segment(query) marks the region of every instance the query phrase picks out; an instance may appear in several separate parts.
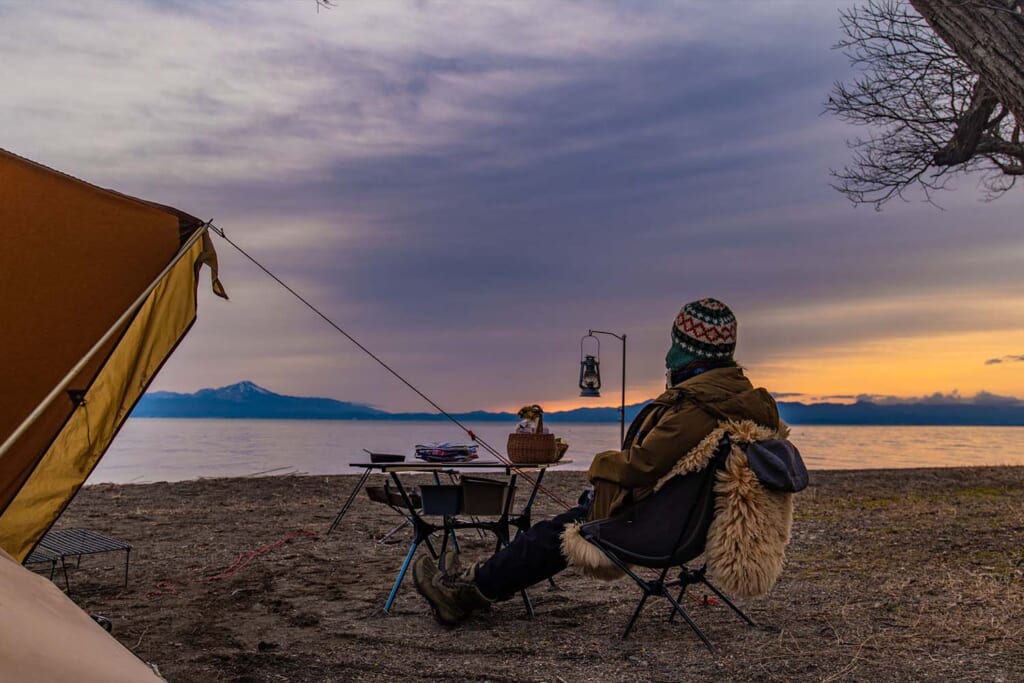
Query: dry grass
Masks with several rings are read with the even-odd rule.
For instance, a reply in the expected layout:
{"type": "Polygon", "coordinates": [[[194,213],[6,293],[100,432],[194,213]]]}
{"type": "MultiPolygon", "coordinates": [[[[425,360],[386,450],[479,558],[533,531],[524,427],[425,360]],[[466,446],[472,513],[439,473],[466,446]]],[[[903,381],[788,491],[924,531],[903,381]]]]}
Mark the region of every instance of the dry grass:
{"type": "MultiPolygon", "coordinates": [[[[83,606],[113,618],[115,636],[145,659],[156,662],[170,681],[343,681],[356,680],[597,681],[873,681],[1024,680],[1024,468],[813,472],[813,486],[797,498],[797,516],[785,574],[771,596],[743,604],[763,628],[749,629],[722,607],[690,603],[691,612],[719,648],[710,656],[683,626],[665,623],[666,605],[649,604],[631,641],[618,638],[638,596],[629,583],[599,584],[567,571],[559,580],[559,592],[542,585],[533,592],[538,618],[528,622],[518,601],[507,602],[452,633],[438,628],[407,583],[390,617],[379,610],[405,550],[405,533],[397,544],[378,546],[371,541],[395,523],[390,511],[360,499],[335,535],[321,536],[354,480],[348,477],[277,477],[127,486],[98,486],[84,490],[60,524],[93,528],[135,543],[129,590],[75,596],[83,606]],[[236,574],[221,581],[204,581],[245,553],[302,528],[320,532],[266,552],[236,574]]],[[[116,560],[87,559],[71,581],[80,588],[116,585],[116,560]]],[[[581,473],[553,473],[548,482],[566,498],[584,484],[581,473]]],[[[483,556],[491,544],[465,535],[466,553],[483,556]]],[[[541,513],[555,510],[541,501],[541,513]]]]}

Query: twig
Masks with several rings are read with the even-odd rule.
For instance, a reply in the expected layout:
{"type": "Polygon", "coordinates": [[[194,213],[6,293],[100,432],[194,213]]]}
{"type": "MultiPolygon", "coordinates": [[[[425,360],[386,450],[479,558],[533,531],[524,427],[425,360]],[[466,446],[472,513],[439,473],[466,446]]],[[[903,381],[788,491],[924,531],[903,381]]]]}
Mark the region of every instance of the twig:
{"type": "Polygon", "coordinates": [[[134,650],[138,648],[148,631],[148,625],[143,630],[143,631],[139,638],[135,644],[132,649],[134,650]]]}

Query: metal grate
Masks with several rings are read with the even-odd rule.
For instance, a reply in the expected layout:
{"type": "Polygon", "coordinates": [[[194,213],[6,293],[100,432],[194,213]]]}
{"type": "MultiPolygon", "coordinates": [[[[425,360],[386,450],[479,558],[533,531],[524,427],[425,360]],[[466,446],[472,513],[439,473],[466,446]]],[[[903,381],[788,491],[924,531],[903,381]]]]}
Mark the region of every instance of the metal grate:
{"type": "Polygon", "coordinates": [[[127,587],[131,544],[111,538],[97,532],[83,529],[65,529],[46,533],[27,561],[45,561],[54,563],[51,572],[51,580],[58,560],[64,575],[66,588],[70,593],[70,583],[65,558],[76,557],[80,560],[83,555],[87,555],[119,551],[125,551],[124,578],[124,586],[127,587]]]}
{"type": "Polygon", "coordinates": [[[48,532],[39,544],[43,549],[48,550],[62,557],[110,552],[122,550],[128,551],[132,548],[131,544],[113,539],[93,531],[81,529],[68,529],[48,532]]]}

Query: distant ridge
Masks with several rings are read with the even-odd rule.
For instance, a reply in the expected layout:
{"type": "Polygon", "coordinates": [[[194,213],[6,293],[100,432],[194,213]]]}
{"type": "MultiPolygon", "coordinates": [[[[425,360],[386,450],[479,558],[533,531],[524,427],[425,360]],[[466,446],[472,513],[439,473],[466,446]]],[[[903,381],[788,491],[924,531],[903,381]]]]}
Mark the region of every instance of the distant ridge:
{"type": "MultiPolygon", "coordinates": [[[[386,420],[417,421],[446,419],[437,413],[389,413],[365,404],[340,401],[336,399],[288,396],[275,393],[247,380],[226,387],[202,389],[194,393],[154,392],[145,394],[132,413],[133,417],[344,420],[386,420]]],[[[1024,426],[1024,402],[1011,400],[1003,403],[984,404],[961,401],[946,403],[909,402],[905,403],[878,403],[862,400],[852,404],[779,402],[780,414],[787,423],[797,425],[931,425],[1024,426]]],[[[619,418],[618,408],[598,407],[549,412],[546,418],[560,422],[591,423],[616,423],[619,418]]],[[[510,412],[473,411],[454,414],[458,419],[466,421],[515,421],[516,417],[510,412]]],[[[631,420],[647,402],[626,406],[627,420],[631,420]]]]}
{"type": "Polygon", "coordinates": [[[206,388],[191,394],[168,392],[155,392],[144,394],[131,415],[135,417],[222,418],[297,419],[380,419],[388,417],[387,413],[363,404],[350,403],[327,398],[295,397],[276,394],[247,380],[220,388],[206,388]]]}

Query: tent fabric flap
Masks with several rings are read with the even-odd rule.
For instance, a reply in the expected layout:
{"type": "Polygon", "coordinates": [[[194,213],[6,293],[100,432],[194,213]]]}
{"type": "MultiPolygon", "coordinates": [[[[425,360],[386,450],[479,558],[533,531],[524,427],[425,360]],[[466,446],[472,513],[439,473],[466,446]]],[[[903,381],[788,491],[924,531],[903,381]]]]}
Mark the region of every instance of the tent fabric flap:
{"type": "Polygon", "coordinates": [[[152,379],[195,320],[198,265],[207,257],[203,250],[209,248],[209,242],[196,241],[159,282],[127,327],[98,372],[85,394],[17,494],[0,517],[0,546],[18,560],[22,561],[59,516],[92,471],[152,379]]]}
{"type": "Polygon", "coordinates": [[[23,683],[29,681],[74,681],[78,683],[158,683],[164,680],[99,626],[81,609],[72,602],[50,581],[29,571],[0,550],[0,683],[23,683]]]}

